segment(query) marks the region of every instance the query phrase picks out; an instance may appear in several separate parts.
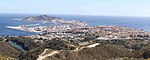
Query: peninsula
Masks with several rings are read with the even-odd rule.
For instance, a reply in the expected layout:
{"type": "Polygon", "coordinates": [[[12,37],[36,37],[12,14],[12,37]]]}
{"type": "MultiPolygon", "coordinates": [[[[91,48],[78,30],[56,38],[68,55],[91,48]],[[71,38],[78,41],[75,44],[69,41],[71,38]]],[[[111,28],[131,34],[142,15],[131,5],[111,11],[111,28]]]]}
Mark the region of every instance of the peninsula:
{"type": "MultiPolygon", "coordinates": [[[[14,29],[31,32],[40,32],[40,34],[25,36],[0,36],[1,40],[0,39],[0,43],[4,43],[4,45],[8,48],[0,49],[1,50],[3,54],[11,57],[16,59],[25,60],[72,60],[72,59],[77,60],[100,60],[98,59],[106,60],[110,60],[131,59],[137,59],[142,60],[140,59],[148,58],[149,54],[150,38],[150,32],[145,31],[131,28],[127,27],[115,26],[90,26],[85,22],[84,22],[77,20],[67,20],[56,17],[53,17],[45,15],[42,15],[38,16],[34,16],[23,18],[19,21],[32,22],[41,22],[36,24],[31,24],[15,26],[5,26],[8,28],[14,29]],[[41,25],[44,24],[49,24],[52,23],[55,25],[41,25]],[[13,51],[6,51],[4,50],[9,50],[10,49],[13,51]],[[15,47],[19,45],[19,46],[21,48],[15,47]],[[10,44],[10,46],[8,45],[6,44],[10,44]]],[[[0,47],[3,47],[3,45],[0,45],[0,47]]]]}

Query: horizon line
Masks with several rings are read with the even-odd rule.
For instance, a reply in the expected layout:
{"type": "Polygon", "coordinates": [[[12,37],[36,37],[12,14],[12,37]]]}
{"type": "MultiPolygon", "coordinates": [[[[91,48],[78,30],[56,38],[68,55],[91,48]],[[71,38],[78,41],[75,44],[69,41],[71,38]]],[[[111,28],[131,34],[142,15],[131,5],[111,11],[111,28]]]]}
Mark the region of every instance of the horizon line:
{"type": "Polygon", "coordinates": [[[86,14],[88,15],[84,14],[51,14],[47,13],[49,14],[41,13],[0,13],[0,15],[5,14],[17,14],[21,15],[19,14],[26,15],[66,15],[79,16],[104,16],[117,17],[150,17],[150,16],[138,16],[130,15],[132,16],[126,15],[91,15],[93,14],[90,15],[86,14]]]}

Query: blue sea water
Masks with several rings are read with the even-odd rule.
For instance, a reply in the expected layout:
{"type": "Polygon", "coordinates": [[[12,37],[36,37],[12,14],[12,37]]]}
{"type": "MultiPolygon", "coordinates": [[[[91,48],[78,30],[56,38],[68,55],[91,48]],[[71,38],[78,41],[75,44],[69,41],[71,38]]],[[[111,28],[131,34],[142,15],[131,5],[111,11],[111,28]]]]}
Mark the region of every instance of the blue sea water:
{"type": "MultiPolygon", "coordinates": [[[[52,15],[50,16],[54,16],[66,19],[67,20],[73,20],[71,19],[77,20],[84,21],[88,23],[88,25],[94,26],[99,25],[109,25],[122,26],[131,28],[142,29],[146,31],[149,31],[150,33],[150,17],[129,17],[113,16],[83,16],[77,15],[79,16],[75,15],[52,15]]],[[[14,36],[18,36],[31,35],[36,34],[38,33],[27,32],[18,30],[10,29],[6,28],[6,26],[15,26],[23,24],[36,24],[37,22],[32,23],[19,21],[15,20],[11,20],[14,18],[23,17],[33,16],[35,15],[31,15],[17,14],[0,14],[0,35],[5,35],[14,36]]],[[[47,25],[51,25],[50,22],[49,24],[45,24],[47,25]]]]}
{"type": "Polygon", "coordinates": [[[1,15],[0,16],[0,36],[4,36],[2,35],[7,36],[20,36],[31,35],[36,34],[38,33],[28,32],[23,31],[12,29],[6,28],[6,26],[17,26],[21,24],[30,24],[32,23],[23,22],[15,20],[11,20],[14,18],[19,17],[26,17],[31,15],[25,15],[11,14],[3,14],[1,15]]]}
{"type": "Polygon", "coordinates": [[[108,25],[120,26],[132,28],[139,29],[139,30],[143,29],[145,31],[149,31],[150,33],[150,17],[135,17],[121,16],[84,16],[78,15],[80,16],[68,15],[53,15],[55,16],[69,20],[72,19],[77,20],[84,21],[88,23],[88,25],[95,26],[102,25],[106,25],[110,26],[108,25]]]}

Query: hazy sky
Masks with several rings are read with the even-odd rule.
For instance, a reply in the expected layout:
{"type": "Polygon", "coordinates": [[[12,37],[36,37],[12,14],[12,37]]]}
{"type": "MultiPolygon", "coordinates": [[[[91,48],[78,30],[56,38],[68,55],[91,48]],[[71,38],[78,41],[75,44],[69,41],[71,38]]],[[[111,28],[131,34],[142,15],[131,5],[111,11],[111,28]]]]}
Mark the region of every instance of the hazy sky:
{"type": "Polygon", "coordinates": [[[150,0],[0,0],[0,13],[21,13],[42,14],[62,14],[79,15],[97,15],[114,16],[150,16],[150,0]]]}

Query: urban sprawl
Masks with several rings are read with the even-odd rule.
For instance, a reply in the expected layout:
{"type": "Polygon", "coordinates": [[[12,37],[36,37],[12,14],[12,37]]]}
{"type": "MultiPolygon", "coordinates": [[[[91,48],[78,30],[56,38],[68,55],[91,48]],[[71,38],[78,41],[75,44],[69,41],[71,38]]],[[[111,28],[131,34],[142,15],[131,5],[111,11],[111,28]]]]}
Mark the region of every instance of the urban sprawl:
{"type": "MultiPolygon", "coordinates": [[[[139,30],[131,28],[124,27],[118,26],[88,26],[86,22],[82,22],[77,20],[66,20],[59,18],[54,17],[50,17],[46,15],[41,15],[41,16],[25,18],[21,20],[26,21],[35,22],[39,21],[37,22],[42,22],[42,24],[49,23],[47,22],[52,22],[56,24],[60,24],[59,25],[47,26],[40,26],[40,24],[23,25],[17,26],[13,27],[15,26],[7,26],[7,28],[10,28],[20,30],[31,32],[41,33],[36,35],[25,36],[25,37],[29,37],[33,39],[39,39],[50,40],[54,38],[67,38],[69,40],[85,40],[85,38],[90,38],[95,37],[92,39],[97,40],[104,40],[121,39],[140,39],[149,40],[150,38],[150,33],[142,30],[139,30]],[[37,27],[33,27],[27,28],[27,26],[35,26],[37,27]],[[42,20],[37,20],[35,19],[39,18],[42,20]]],[[[38,41],[40,40],[35,40],[38,41]]]]}

